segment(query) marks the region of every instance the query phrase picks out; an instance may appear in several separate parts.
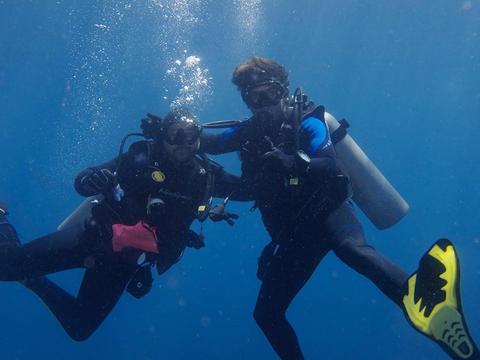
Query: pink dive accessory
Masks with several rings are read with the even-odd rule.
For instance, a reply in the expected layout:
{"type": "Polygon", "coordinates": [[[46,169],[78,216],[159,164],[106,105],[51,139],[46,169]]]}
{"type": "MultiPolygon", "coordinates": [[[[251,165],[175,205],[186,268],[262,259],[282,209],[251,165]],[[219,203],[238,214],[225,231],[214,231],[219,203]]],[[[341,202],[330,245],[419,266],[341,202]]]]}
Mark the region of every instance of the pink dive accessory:
{"type": "Polygon", "coordinates": [[[113,235],[112,242],[113,251],[118,252],[122,251],[124,248],[129,247],[152,253],[159,253],[155,228],[150,226],[142,221],[139,221],[138,223],[132,226],[121,224],[112,224],[113,235]]]}

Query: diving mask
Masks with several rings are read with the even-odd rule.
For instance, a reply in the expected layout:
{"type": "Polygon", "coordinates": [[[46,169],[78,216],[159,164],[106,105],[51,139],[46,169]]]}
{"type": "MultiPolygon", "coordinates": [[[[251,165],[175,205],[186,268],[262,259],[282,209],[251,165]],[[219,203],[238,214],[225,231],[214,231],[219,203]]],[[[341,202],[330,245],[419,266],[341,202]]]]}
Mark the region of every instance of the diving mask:
{"type": "Polygon", "coordinates": [[[275,80],[270,80],[258,83],[248,86],[242,90],[241,94],[244,101],[249,107],[257,109],[278,104],[282,98],[284,98],[287,92],[287,90],[284,85],[279,82],[275,80]]]}
{"type": "Polygon", "coordinates": [[[192,145],[196,143],[200,137],[201,131],[199,127],[195,125],[186,123],[175,123],[170,126],[166,131],[164,139],[169,145],[176,145],[180,146],[185,145],[192,145]]]}

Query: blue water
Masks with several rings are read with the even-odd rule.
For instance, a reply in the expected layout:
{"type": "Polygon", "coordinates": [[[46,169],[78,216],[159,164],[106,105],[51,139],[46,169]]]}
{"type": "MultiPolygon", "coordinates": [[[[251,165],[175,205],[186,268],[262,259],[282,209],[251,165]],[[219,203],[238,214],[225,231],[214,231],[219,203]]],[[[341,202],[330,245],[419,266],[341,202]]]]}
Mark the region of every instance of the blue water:
{"type": "MultiPolygon", "coordinates": [[[[81,200],[71,187],[75,174],[85,167],[114,157],[122,134],[137,129],[140,118],[148,111],[164,115],[172,101],[190,104],[204,121],[248,116],[248,112],[230,81],[233,67],[253,54],[272,57],[289,68],[292,87],[302,85],[310,96],[338,118],[347,117],[352,125],[350,133],[412,206],[407,218],[391,229],[379,232],[362,215],[369,241],[411,273],[425,250],[440,236],[454,240],[461,258],[463,302],[472,335],[480,340],[480,315],[478,308],[480,269],[480,166],[480,0],[397,1],[239,0],[228,2],[200,0],[84,1],[0,1],[0,197],[10,204],[11,217],[25,242],[51,231],[81,200]],[[192,55],[194,62],[189,68],[184,61],[192,55]]],[[[209,224],[205,228],[208,244],[202,251],[188,251],[181,263],[155,282],[153,291],[139,302],[126,294],[100,329],[84,344],[71,341],[41,302],[17,283],[5,283],[0,286],[0,354],[4,359],[272,359],[276,358],[251,316],[259,284],[255,276],[257,255],[268,240],[257,213],[249,213],[250,204],[235,204],[231,207],[242,216],[235,227],[209,224]]],[[[297,330],[307,359],[447,359],[441,350],[410,328],[400,311],[369,283],[329,254],[287,313],[297,330]]],[[[76,291],[83,272],[73,271],[52,277],[72,291],[76,291]]],[[[217,158],[231,171],[239,171],[239,162],[234,154],[217,158]]]]}

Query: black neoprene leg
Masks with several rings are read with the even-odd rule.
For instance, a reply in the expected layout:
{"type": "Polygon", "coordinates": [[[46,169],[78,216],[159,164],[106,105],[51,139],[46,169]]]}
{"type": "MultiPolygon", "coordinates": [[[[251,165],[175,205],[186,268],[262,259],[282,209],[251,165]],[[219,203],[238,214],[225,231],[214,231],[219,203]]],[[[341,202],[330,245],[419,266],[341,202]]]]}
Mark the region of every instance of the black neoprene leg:
{"type": "Polygon", "coordinates": [[[332,249],[335,253],[343,262],[356,271],[369,279],[387,296],[398,305],[401,305],[402,291],[402,287],[408,279],[408,275],[400,268],[389,259],[374,248],[366,243],[365,237],[362,227],[355,214],[352,206],[347,202],[329,216],[326,222],[327,227],[329,231],[329,242],[332,249]]]}
{"type": "Polygon", "coordinates": [[[74,339],[80,341],[89,337],[103,321],[118,301],[134,271],[135,267],[112,255],[107,256],[101,252],[99,241],[86,233],[81,227],[68,229],[56,232],[40,238],[21,246],[15,246],[18,242],[14,229],[7,221],[0,228],[0,235],[11,240],[15,239],[17,243],[0,246],[0,280],[14,281],[29,279],[25,284],[39,296],[61,323],[67,333],[74,339]],[[77,297],[74,297],[51,281],[43,275],[74,268],[84,268],[86,261],[90,262],[77,297]]]}
{"type": "Polygon", "coordinates": [[[135,270],[134,266],[120,262],[108,260],[102,264],[86,270],[78,295],[74,297],[64,290],[49,280],[45,278],[33,283],[30,288],[42,299],[62,325],[65,330],[71,338],[77,341],[81,341],[85,340],[94,332],[110,313],[120,298],[128,282],[131,278],[135,270]]]}
{"type": "Polygon", "coordinates": [[[94,251],[95,243],[95,239],[90,239],[82,229],[76,228],[70,228],[65,230],[59,231],[34,240],[24,245],[18,246],[4,246],[0,247],[0,280],[5,281],[20,281],[29,278],[37,277],[48,274],[69,269],[83,267],[84,259],[94,251]]]}
{"type": "Polygon", "coordinates": [[[12,225],[9,223],[5,213],[0,208],[0,246],[19,245],[19,240],[16,232],[12,225]]]}
{"type": "Polygon", "coordinates": [[[290,304],[311,276],[323,257],[329,250],[317,239],[298,239],[287,246],[281,246],[277,251],[268,269],[262,284],[254,312],[255,319],[279,357],[285,360],[297,360],[304,359],[294,330],[286,318],[286,312],[290,304]]]}

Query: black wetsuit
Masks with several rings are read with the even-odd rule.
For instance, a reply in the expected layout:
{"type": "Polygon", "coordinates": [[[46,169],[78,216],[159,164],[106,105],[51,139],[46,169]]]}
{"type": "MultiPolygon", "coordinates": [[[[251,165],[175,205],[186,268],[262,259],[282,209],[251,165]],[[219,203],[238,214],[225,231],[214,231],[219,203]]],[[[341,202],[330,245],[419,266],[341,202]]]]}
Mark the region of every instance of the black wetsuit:
{"type": "Polygon", "coordinates": [[[239,151],[242,162],[242,177],[251,187],[264,223],[273,241],[264,250],[259,260],[259,274],[262,284],[253,316],[281,359],[304,359],[295,332],[285,317],[286,311],[292,301],[308,280],[324,256],[331,250],[346,264],[375,283],[381,291],[396,303],[400,304],[403,285],[407,279],[407,274],[366,242],[362,227],[346,194],[346,189],[336,164],[336,155],[325,119],[323,107],[318,107],[305,115],[299,131],[300,148],[311,157],[310,169],[300,179],[300,186],[285,186],[287,176],[278,168],[263,165],[262,155],[269,150],[264,142],[267,134],[276,147],[284,140],[278,129],[267,133],[259,133],[260,122],[253,118],[243,122],[220,134],[205,134],[202,140],[202,147],[205,152],[218,154],[231,151],[239,151]]]}
{"type": "MultiPolygon", "coordinates": [[[[214,196],[227,196],[237,189],[238,179],[227,173],[217,164],[196,159],[192,165],[181,169],[176,168],[163,158],[160,150],[141,141],[132,145],[127,153],[123,156],[117,178],[125,193],[122,201],[107,200],[92,211],[94,221],[62,230],[20,245],[15,230],[8,222],[4,214],[0,212],[0,281],[22,281],[42,299],[72,338],[79,341],[86,339],[95,331],[114,307],[127,285],[138,269],[137,259],[143,251],[128,248],[120,252],[114,252],[112,248],[111,223],[119,223],[133,225],[142,219],[157,228],[159,254],[146,254],[150,259],[156,262],[158,271],[163,272],[177,262],[191,238],[190,225],[196,219],[198,207],[203,204],[207,186],[213,178],[215,183],[214,196]],[[72,296],[42,275],[81,267],[86,269],[80,289],[76,297],[72,296]],[[165,204],[165,213],[153,218],[146,211],[149,196],[160,198],[165,204]],[[151,174],[159,170],[163,176],[153,182],[151,174]]],[[[95,169],[90,167],[80,173],[75,182],[76,189],[83,196],[96,195],[83,188],[80,180],[95,169]]],[[[96,168],[115,170],[118,163],[115,159],[96,168]]]]}

